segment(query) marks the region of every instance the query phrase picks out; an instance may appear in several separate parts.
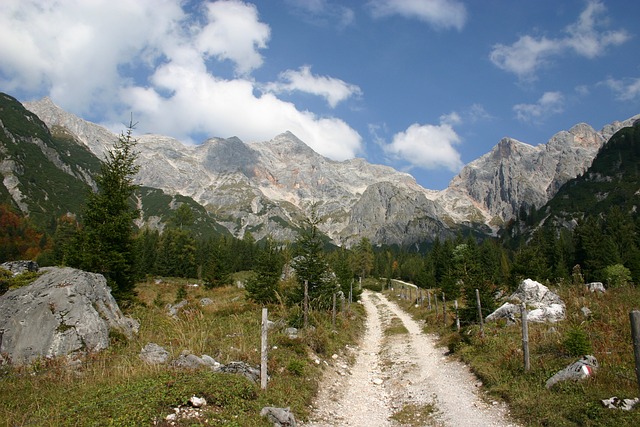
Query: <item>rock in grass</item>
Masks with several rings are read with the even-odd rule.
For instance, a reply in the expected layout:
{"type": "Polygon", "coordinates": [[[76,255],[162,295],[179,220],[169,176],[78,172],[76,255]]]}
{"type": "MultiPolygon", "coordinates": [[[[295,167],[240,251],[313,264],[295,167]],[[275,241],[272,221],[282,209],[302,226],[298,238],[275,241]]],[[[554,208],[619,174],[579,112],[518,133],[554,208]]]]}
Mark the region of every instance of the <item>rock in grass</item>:
{"type": "Polygon", "coordinates": [[[597,359],[591,355],[585,355],[579,360],[568,366],[555,374],[546,381],[546,388],[549,389],[559,382],[570,380],[581,380],[591,376],[594,374],[598,367],[597,359]]]}
{"type": "Polygon", "coordinates": [[[95,352],[108,348],[110,341],[110,332],[116,331],[130,339],[138,332],[139,322],[124,316],[112,295],[104,276],[71,268],[46,267],[39,270],[44,274],[28,285],[14,290],[10,290],[0,297],[0,328],[3,332],[0,344],[0,354],[4,355],[8,362],[18,365],[28,364],[39,358],[52,358],[76,353],[95,352]]]}
{"type": "Polygon", "coordinates": [[[272,422],[274,427],[295,427],[296,423],[294,415],[291,413],[290,408],[265,407],[261,410],[260,415],[264,418],[266,416],[269,421],[272,422]]]}
{"type": "Polygon", "coordinates": [[[139,356],[145,362],[153,365],[166,363],[169,359],[170,355],[168,351],[162,347],[157,344],[153,343],[148,343],[142,350],[139,356]]]}

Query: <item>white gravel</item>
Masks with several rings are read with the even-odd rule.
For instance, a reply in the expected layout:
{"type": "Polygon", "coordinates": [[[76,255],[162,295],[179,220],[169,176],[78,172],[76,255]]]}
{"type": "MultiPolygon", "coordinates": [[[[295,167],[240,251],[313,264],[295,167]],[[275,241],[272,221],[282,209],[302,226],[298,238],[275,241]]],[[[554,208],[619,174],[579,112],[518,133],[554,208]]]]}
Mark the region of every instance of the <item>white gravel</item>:
{"type": "Polygon", "coordinates": [[[431,405],[435,410],[429,418],[413,425],[444,426],[486,426],[505,427],[518,425],[509,420],[507,408],[502,403],[488,401],[481,396],[480,382],[465,365],[445,355],[445,349],[435,347],[435,337],[422,333],[422,327],[394,303],[387,300],[383,295],[365,291],[361,299],[367,311],[366,331],[359,348],[346,350],[355,352],[355,362],[351,367],[344,361],[348,354],[336,356],[325,362],[328,366],[309,421],[300,425],[311,427],[332,426],[397,426],[402,425],[390,417],[408,405],[424,406],[431,405]],[[382,333],[393,317],[399,318],[410,333],[396,334],[387,337],[382,333]]]}

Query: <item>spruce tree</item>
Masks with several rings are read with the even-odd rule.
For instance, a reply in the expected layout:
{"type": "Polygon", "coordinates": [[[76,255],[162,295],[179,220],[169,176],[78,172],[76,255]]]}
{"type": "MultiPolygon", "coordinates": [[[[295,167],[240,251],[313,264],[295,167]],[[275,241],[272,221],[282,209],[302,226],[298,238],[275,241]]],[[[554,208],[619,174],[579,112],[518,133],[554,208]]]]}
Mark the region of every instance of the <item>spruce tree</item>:
{"type": "Polygon", "coordinates": [[[130,300],[134,294],[133,290],[135,281],[133,238],[133,222],[138,216],[138,211],[131,202],[132,195],[137,187],[133,180],[140,167],[136,165],[137,153],[134,149],[136,142],[132,135],[135,124],[131,121],[126,131],[119,136],[118,140],[107,153],[100,174],[96,177],[97,191],[89,194],[83,217],[83,227],[75,241],[81,255],[77,267],[104,275],[117,301],[130,300]]]}

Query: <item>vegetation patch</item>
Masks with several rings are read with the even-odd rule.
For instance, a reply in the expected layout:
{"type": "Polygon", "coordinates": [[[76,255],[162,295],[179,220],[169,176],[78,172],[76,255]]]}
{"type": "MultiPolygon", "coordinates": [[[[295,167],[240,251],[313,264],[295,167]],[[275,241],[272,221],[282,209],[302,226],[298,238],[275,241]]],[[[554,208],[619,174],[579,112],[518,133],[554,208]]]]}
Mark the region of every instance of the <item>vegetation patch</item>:
{"type": "Polygon", "coordinates": [[[394,413],[391,418],[403,426],[417,427],[431,425],[436,425],[433,416],[437,413],[437,409],[434,403],[422,404],[416,404],[413,403],[405,405],[399,410],[394,413]]]}

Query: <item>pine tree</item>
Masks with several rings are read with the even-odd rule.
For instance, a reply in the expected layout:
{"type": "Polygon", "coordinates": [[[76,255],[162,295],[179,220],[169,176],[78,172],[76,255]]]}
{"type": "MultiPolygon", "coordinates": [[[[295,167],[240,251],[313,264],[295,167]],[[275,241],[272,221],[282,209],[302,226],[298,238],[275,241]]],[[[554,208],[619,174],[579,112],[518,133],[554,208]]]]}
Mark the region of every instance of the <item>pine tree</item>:
{"type": "Polygon", "coordinates": [[[283,264],[283,259],[276,249],[274,243],[268,239],[265,247],[258,253],[254,274],[247,281],[245,287],[248,298],[258,303],[272,303],[277,302],[278,290],[278,285],[280,280],[283,264]]]}
{"type": "Polygon", "coordinates": [[[324,257],[323,247],[323,243],[318,226],[320,221],[314,209],[310,218],[306,219],[305,223],[301,230],[296,242],[296,253],[292,263],[299,285],[298,294],[293,296],[296,303],[302,301],[304,293],[303,291],[305,280],[308,285],[309,298],[316,306],[329,307],[332,297],[332,293],[336,291],[337,283],[324,257]]]}
{"type": "Polygon", "coordinates": [[[136,188],[133,179],[140,167],[136,165],[137,154],[134,150],[136,142],[132,135],[135,124],[131,121],[125,133],[121,134],[114,146],[108,151],[100,173],[96,179],[97,191],[89,195],[83,217],[83,227],[75,243],[80,249],[80,268],[104,275],[112,289],[115,298],[119,300],[128,300],[132,298],[135,280],[133,244],[133,221],[138,215],[138,210],[134,208],[130,200],[136,188]]]}

